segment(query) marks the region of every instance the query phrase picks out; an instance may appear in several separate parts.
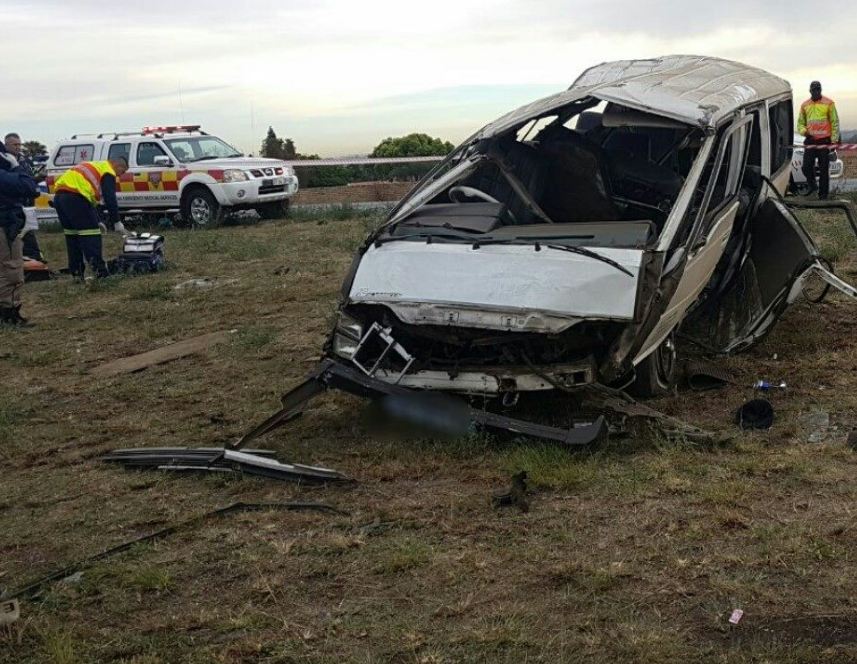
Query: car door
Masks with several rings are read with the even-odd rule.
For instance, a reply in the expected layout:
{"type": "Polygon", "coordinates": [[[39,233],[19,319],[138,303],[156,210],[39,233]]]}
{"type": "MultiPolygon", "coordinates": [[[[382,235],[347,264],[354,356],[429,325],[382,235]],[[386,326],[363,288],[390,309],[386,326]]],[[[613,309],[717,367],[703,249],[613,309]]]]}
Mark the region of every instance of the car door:
{"type": "Polygon", "coordinates": [[[174,179],[170,177],[175,172],[175,165],[162,144],[155,140],[140,140],[132,151],[133,155],[132,177],[133,187],[133,206],[144,208],[170,208],[178,206],[178,192],[170,188],[165,188],[164,184],[165,180],[174,179]]]}
{"type": "Polygon", "coordinates": [[[731,288],[717,304],[719,325],[710,329],[718,334],[718,346],[725,352],[733,352],[745,349],[764,337],[788,305],[798,297],[806,280],[814,275],[852,298],[857,299],[857,289],[836,276],[826,266],[815,243],[784,200],[769,189],[770,197],[763,201],[758,210],[750,220],[749,229],[750,238],[748,254],[731,288]]]}
{"type": "Polygon", "coordinates": [[[705,173],[701,179],[702,186],[690,213],[695,217],[686,245],[688,255],[683,273],[667,308],[633,361],[637,364],[656,348],[682,320],[688,310],[695,302],[711,278],[727,244],[739,209],[738,191],[746,158],[753,118],[749,115],[738,119],[729,126],[719,131],[716,145],[705,173]]]}

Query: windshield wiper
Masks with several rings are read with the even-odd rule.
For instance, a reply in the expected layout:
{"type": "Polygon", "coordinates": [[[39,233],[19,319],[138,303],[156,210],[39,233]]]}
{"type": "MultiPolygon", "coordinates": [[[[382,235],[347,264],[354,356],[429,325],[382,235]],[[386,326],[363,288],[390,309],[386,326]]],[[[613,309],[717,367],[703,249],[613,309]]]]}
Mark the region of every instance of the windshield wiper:
{"type": "Polygon", "coordinates": [[[482,246],[520,243],[534,246],[536,251],[540,251],[543,246],[550,249],[565,251],[603,262],[611,266],[633,278],[634,274],[618,262],[594,251],[576,246],[568,246],[548,244],[542,245],[539,241],[533,242],[531,238],[522,237],[504,238],[473,238],[447,233],[435,233],[424,232],[400,236],[390,236],[374,240],[373,244],[377,247],[393,241],[425,238],[427,243],[431,243],[432,238],[439,238],[458,241],[463,244],[471,244],[473,249],[478,249],[482,246]]]}
{"type": "Polygon", "coordinates": [[[439,238],[447,240],[456,240],[466,244],[478,244],[477,240],[460,235],[449,233],[442,233],[421,232],[399,236],[389,236],[375,239],[372,243],[377,247],[387,243],[400,240],[417,239],[426,239],[430,244],[433,238],[439,238]]]}
{"type": "Polygon", "coordinates": [[[612,266],[622,272],[633,278],[634,274],[619,263],[609,258],[591,250],[575,246],[567,246],[546,244],[545,246],[551,249],[565,251],[598,260],[612,266]]]}
{"type": "Polygon", "coordinates": [[[516,243],[534,245],[536,251],[540,251],[543,246],[550,249],[565,251],[598,260],[611,266],[633,278],[635,275],[619,263],[603,255],[589,249],[576,246],[570,246],[550,244],[543,244],[528,237],[514,237],[510,238],[487,238],[481,240],[477,238],[472,240],[475,250],[484,245],[503,244],[511,244],[516,243]]]}
{"type": "MultiPolygon", "coordinates": [[[[196,162],[205,160],[209,160],[225,158],[227,157],[216,155],[205,155],[189,161],[196,162]]],[[[234,156],[236,155],[231,155],[234,156]]]]}

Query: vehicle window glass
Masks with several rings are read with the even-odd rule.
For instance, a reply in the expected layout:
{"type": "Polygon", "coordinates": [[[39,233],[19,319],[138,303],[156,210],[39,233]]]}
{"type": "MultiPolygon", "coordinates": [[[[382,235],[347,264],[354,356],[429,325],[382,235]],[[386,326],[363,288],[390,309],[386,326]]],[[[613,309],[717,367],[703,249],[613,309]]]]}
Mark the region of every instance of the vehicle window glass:
{"type": "Polygon", "coordinates": [[[761,124],[759,120],[759,111],[757,110],[752,112],[753,118],[753,125],[750,139],[750,143],[747,161],[748,165],[760,167],[762,162],[761,124]]]}
{"type": "MultiPolygon", "coordinates": [[[[707,190],[711,181],[720,147],[724,139],[727,128],[722,128],[718,133],[712,150],[710,152],[703,170],[696,187],[689,210],[691,219],[696,219],[701,211],[705,196],[707,190]]],[[[713,201],[714,195],[711,196],[713,201]]]]}
{"type": "Polygon", "coordinates": [[[704,217],[700,231],[697,237],[701,239],[706,237],[715,223],[720,218],[720,214],[725,206],[732,201],[740,186],[742,173],[746,163],[748,140],[753,123],[749,123],[727,135],[730,127],[722,128],[718,135],[718,141],[706,167],[701,183],[708,181],[707,188],[712,192],[704,211],[699,209],[703,203],[706,187],[700,186],[696,193],[699,198],[695,202],[697,206],[697,213],[702,213],[704,217]]]}
{"type": "Polygon", "coordinates": [[[94,151],[94,145],[90,144],[86,145],[79,145],[75,147],[74,162],[76,164],[93,159],[94,151]]]}
{"type": "Polygon", "coordinates": [[[108,153],[108,160],[112,160],[119,157],[123,157],[130,162],[130,143],[114,143],[116,144],[111,144],[108,153]]]}
{"type": "Polygon", "coordinates": [[[74,160],[75,146],[62,146],[58,151],[53,162],[57,166],[70,166],[74,164],[74,160]]]}
{"type": "Polygon", "coordinates": [[[722,158],[718,164],[714,164],[716,169],[710,182],[711,196],[708,204],[707,211],[717,210],[728,197],[727,182],[729,174],[732,157],[734,138],[728,141],[722,158]]]}
{"type": "Polygon", "coordinates": [[[177,150],[183,153],[187,153],[187,157],[179,157],[176,153],[176,158],[185,161],[196,161],[208,159],[235,157],[241,156],[241,152],[215,136],[203,136],[199,137],[190,137],[171,139],[165,139],[166,146],[175,154],[177,150]]]}
{"type": "Polygon", "coordinates": [[[194,153],[194,146],[190,141],[184,140],[178,141],[169,141],[168,146],[177,160],[183,162],[192,160],[198,156],[200,156],[194,153]]]}
{"type": "Polygon", "coordinates": [[[772,106],[769,110],[770,138],[771,148],[771,173],[773,174],[777,172],[790,161],[791,157],[793,136],[793,112],[791,100],[784,100],[772,106]]]}
{"type": "Polygon", "coordinates": [[[152,142],[143,142],[138,145],[136,158],[137,164],[140,166],[153,165],[155,156],[166,156],[166,154],[159,144],[152,142]]]}
{"type": "Polygon", "coordinates": [[[60,147],[54,159],[54,165],[59,166],[71,166],[86,161],[91,160],[94,152],[94,145],[89,144],[83,145],[70,145],[60,147]]]}

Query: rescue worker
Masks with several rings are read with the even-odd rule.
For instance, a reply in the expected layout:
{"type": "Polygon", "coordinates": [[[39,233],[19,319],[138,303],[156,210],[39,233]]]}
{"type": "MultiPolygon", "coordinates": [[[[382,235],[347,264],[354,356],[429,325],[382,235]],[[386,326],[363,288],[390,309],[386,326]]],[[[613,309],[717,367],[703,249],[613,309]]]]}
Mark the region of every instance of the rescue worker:
{"type": "MultiPolygon", "coordinates": [[[[17,159],[21,171],[33,178],[37,184],[46,178],[44,175],[36,176],[34,172],[33,164],[23,152],[22,141],[19,134],[12,132],[4,136],[4,143],[6,151],[17,159]]],[[[25,232],[22,239],[23,243],[23,255],[39,261],[44,262],[44,257],[42,253],[34,230],[30,230],[25,232]]],[[[24,203],[24,207],[32,207],[35,203],[35,197],[24,203]]]]}
{"type": "Polygon", "coordinates": [[[14,156],[7,153],[4,146],[0,143],[0,324],[28,325],[27,320],[20,315],[21,303],[20,296],[24,281],[21,231],[25,223],[23,203],[39,194],[35,181],[26,173],[21,170],[14,156]]]}
{"type": "Polygon", "coordinates": [[[108,161],[83,162],[66,171],[55,183],[55,194],[53,203],[64,231],[68,256],[68,268],[72,276],[82,278],[88,263],[98,278],[108,276],[109,272],[102,255],[102,231],[108,230],[99,218],[98,205],[103,200],[107,208],[109,225],[118,232],[124,232],[124,227],[120,221],[116,195],[117,181],[129,168],[126,157],[120,156],[108,161]]]}
{"type": "Polygon", "coordinates": [[[839,120],[834,101],[822,95],[822,87],[820,81],[813,81],[810,86],[811,98],[801,104],[797,126],[798,133],[805,137],[805,145],[802,169],[809,187],[808,196],[817,191],[819,199],[827,199],[829,194],[829,166],[830,152],[828,147],[814,148],[808,146],[837,144],[840,139],[839,120]],[[819,183],[816,187],[815,168],[817,161],[819,172],[819,183]]]}

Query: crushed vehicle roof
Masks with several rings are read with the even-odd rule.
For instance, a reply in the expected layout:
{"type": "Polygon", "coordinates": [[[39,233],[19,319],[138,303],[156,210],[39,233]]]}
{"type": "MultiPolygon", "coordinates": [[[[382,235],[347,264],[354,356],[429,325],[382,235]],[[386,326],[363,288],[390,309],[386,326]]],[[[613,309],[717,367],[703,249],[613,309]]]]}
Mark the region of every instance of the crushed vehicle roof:
{"type": "Polygon", "coordinates": [[[723,119],[748,104],[791,92],[790,83],[761,69],[733,61],[704,56],[672,55],[649,59],[628,60],[603,63],[585,70],[568,90],[544,98],[510,112],[487,126],[478,134],[478,138],[487,138],[507,130],[528,119],[539,116],[591,95],[601,99],[649,111],[702,127],[714,127],[723,119]]]}

